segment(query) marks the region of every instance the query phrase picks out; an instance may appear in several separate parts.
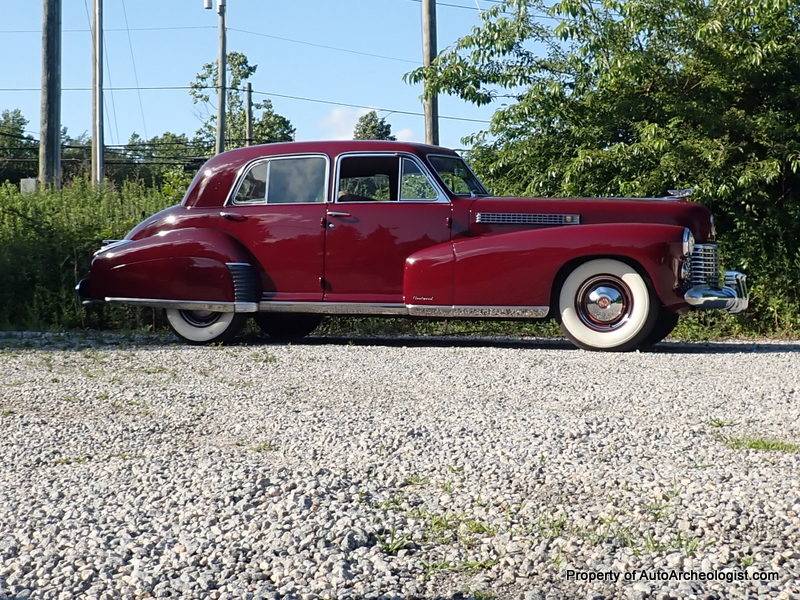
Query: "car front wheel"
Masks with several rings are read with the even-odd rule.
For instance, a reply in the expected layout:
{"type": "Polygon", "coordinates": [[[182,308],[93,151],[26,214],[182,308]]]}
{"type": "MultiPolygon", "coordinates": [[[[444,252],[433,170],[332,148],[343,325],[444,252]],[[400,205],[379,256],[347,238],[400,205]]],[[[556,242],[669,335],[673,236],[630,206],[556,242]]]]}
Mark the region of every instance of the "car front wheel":
{"type": "Polygon", "coordinates": [[[610,259],[594,259],[579,265],[567,276],[561,288],[558,299],[559,318],[563,332],[576,346],[588,350],[613,351],[629,351],[640,347],[651,334],[660,311],[659,302],[643,277],[631,266],[621,261],[610,259]]]}
{"type": "Polygon", "coordinates": [[[174,333],[183,340],[196,345],[230,342],[241,332],[246,319],[245,315],[228,312],[216,312],[201,310],[166,309],[167,320],[174,333]]]}

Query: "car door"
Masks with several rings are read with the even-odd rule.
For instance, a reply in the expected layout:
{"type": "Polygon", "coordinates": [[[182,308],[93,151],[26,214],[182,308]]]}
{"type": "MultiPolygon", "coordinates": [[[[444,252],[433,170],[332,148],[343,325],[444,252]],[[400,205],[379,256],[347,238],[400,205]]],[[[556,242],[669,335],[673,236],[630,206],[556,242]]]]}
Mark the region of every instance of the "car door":
{"type": "Polygon", "coordinates": [[[324,272],[325,300],[338,302],[403,303],[403,281],[405,261],[415,251],[450,240],[451,205],[447,197],[430,176],[422,162],[414,155],[395,153],[348,153],[338,157],[334,200],[328,207],[326,218],[325,265],[324,272]]]}
{"type": "Polygon", "coordinates": [[[324,256],[324,231],[322,227],[327,197],[329,160],[326,155],[310,154],[263,158],[248,165],[225,206],[220,213],[220,226],[243,244],[259,262],[265,275],[263,283],[264,299],[280,301],[322,301],[321,281],[324,256]]]}

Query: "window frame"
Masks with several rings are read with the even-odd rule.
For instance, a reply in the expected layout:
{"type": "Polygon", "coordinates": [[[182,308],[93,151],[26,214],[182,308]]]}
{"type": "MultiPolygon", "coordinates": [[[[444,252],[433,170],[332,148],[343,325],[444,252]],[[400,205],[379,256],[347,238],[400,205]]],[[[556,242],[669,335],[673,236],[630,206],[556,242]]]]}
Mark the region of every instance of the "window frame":
{"type": "Polygon", "coordinates": [[[329,202],[330,180],[330,157],[324,153],[303,152],[305,153],[283,154],[258,157],[244,164],[238,171],[236,177],[223,206],[272,206],[311,205],[325,205],[329,202]],[[269,187],[269,167],[267,167],[267,178],[265,184],[265,192],[267,196],[261,201],[237,202],[236,197],[247,175],[255,167],[260,164],[276,160],[285,160],[299,158],[322,158],[325,162],[324,185],[322,202],[295,202],[269,203],[268,199],[269,187]]]}
{"type": "Polygon", "coordinates": [[[449,189],[442,178],[442,185],[454,196],[460,198],[482,197],[491,196],[491,192],[487,189],[482,181],[476,175],[467,161],[462,157],[457,154],[450,154],[434,153],[436,152],[426,154],[426,160],[430,165],[431,170],[441,179],[441,177],[436,169],[433,165],[430,159],[432,157],[438,157],[452,159],[457,159],[461,160],[471,174],[484,190],[484,194],[475,195],[473,194],[468,195],[458,194],[449,189]]]}
{"type": "Polygon", "coordinates": [[[395,204],[419,204],[450,203],[450,199],[436,179],[432,175],[426,164],[416,155],[409,152],[387,151],[370,151],[364,152],[355,151],[341,153],[336,157],[333,203],[340,204],[352,204],[367,205],[376,204],[380,205],[395,204]],[[343,159],[359,157],[395,157],[398,161],[398,199],[386,201],[339,201],[341,163],[343,159]],[[403,157],[412,160],[427,179],[437,194],[437,199],[412,199],[400,200],[401,183],[403,174],[402,163],[403,157]]]}

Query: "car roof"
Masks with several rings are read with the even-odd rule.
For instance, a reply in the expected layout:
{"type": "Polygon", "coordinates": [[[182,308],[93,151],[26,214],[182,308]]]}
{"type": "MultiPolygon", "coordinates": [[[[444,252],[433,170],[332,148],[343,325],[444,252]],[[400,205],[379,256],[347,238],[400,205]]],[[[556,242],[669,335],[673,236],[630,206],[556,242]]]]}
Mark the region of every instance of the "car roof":
{"type": "Polygon", "coordinates": [[[444,147],[412,142],[380,140],[322,140],[318,141],[284,142],[271,143],[234,149],[225,153],[230,159],[240,155],[245,155],[250,159],[258,155],[267,156],[288,153],[321,152],[334,156],[346,152],[382,151],[408,152],[421,155],[433,153],[455,154],[453,150],[444,147]]]}
{"type": "Polygon", "coordinates": [[[453,150],[442,147],[410,142],[373,140],[333,140],[324,141],[281,142],[237,148],[218,154],[207,161],[199,170],[183,199],[182,204],[189,207],[219,206],[224,202],[223,197],[232,186],[237,172],[251,161],[264,157],[293,154],[319,153],[328,155],[333,161],[338,155],[349,152],[404,152],[423,157],[428,154],[442,154],[458,156],[453,150]]]}

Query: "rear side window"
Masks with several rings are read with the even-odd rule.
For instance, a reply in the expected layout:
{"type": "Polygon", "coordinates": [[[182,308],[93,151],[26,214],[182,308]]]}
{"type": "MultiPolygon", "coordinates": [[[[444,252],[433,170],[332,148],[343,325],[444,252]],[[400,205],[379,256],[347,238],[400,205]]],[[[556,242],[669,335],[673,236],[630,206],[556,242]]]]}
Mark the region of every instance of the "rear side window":
{"type": "Polygon", "coordinates": [[[306,156],[304,157],[274,158],[256,163],[249,170],[242,181],[234,199],[235,204],[258,204],[321,203],[325,201],[326,174],[326,159],[318,156],[306,156]]]}

